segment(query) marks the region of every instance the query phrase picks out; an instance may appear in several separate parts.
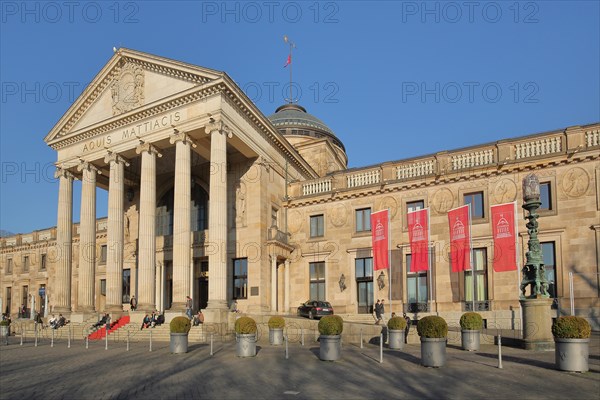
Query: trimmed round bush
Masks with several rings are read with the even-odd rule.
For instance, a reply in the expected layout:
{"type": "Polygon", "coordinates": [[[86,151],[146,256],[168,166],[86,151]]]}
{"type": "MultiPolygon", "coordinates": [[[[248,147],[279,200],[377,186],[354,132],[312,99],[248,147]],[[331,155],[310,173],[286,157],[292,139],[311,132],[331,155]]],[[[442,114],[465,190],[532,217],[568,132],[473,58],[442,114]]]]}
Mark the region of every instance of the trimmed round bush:
{"type": "Polygon", "coordinates": [[[483,330],[483,320],[480,314],[473,312],[467,312],[462,315],[460,319],[460,325],[462,330],[483,330]]]}
{"type": "Polygon", "coordinates": [[[581,317],[573,316],[564,316],[562,317],[558,317],[552,327],[552,332],[555,338],[570,339],[583,339],[591,337],[591,327],[587,320],[581,317]]]}
{"type": "Polygon", "coordinates": [[[170,326],[170,332],[173,333],[189,333],[189,332],[191,328],[191,322],[187,317],[179,316],[172,319],[169,326],[170,326]]]}
{"type": "Polygon", "coordinates": [[[419,336],[427,338],[443,338],[447,337],[448,327],[446,321],[441,317],[431,315],[433,316],[427,316],[419,320],[417,326],[417,331],[419,336]]]}
{"type": "Polygon", "coordinates": [[[281,329],[285,327],[285,321],[283,317],[277,316],[273,316],[269,318],[268,324],[269,328],[274,329],[281,329]]]}
{"type": "Polygon", "coordinates": [[[343,330],[343,320],[340,316],[336,315],[329,315],[321,318],[318,324],[318,329],[321,335],[340,335],[343,330]]]}
{"type": "Polygon", "coordinates": [[[245,316],[237,319],[235,323],[235,332],[238,334],[255,334],[257,331],[257,326],[255,320],[250,317],[245,316]]]}
{"type": "Polygon", "coordinates": [[[393,330],[404,330],[406,327],[406,322],[404,318],[400,317],[393,317],[387,322],[388,329],[393,330]]]}

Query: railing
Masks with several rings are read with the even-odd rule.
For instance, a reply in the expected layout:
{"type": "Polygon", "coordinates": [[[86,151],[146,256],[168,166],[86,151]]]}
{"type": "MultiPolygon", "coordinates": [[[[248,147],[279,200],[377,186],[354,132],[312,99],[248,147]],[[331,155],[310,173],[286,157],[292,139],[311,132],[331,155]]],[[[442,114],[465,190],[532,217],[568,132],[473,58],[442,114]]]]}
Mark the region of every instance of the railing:
{"type": "Polygon", "coordinates": [[[600,146],[600,130],[597,130],[593,131],[589,131],[585,133],[585,135],[586,147],[590,148],[588,147],[600,146]]]}
{"type": "Polygon", "coordinates": [[[539,139],[527,142],[521,143],[515,145],[515,158],[518,159],[541,156],[549,154],[558,153],[562,151],[562,139],[559,135],[555,137],[539,139]]]}
{"type": "Polygon", "coordinates": [[[490,311],[491,309],[491,300],[486,300],[484,301],[477,301],[474,303],[475,307],[475,309],[473,309],[473,302],[469,301],[465,302],[463,302],[463,310],[466,311],[490,311]]]}
{"type": "Polygon", "coordinates": [[[453,170],[457,170],[492,164],[494,163],[494,149],[489,149],[485,150],[477,151],[461,154],[451,156],[451,164],[453,170]]]}
{"type": "Polygon", "coordinates": [[[302,186],[302,191],[303,195],[309,195],[322,193],[331,191],[332,187],[332,183],[331,179],[322,180],[313,182],[304,183],[302,186]]]}
{"type": "Polygon", "coordinates": [[[434,160],[429,160],[425,161],[420,161],[409,164],[407,164],[396,167],[396,179],[408,179],[423,176],[430,175],[434,173],[434,160]]]}
{"type": "Polygon", "coordinates": [[[427,303],[405,303],[404,308],[405,308],[404,312],[409,313],[425,312],[429,312],[429,304],[427,303]]]}
{"type": "Polygon", "coordinates": [[[347,187],[350,188],[376,184],[380,183],[381,177],[381,171],[378,169],[374,170],[364,172],[357,173],[347,176],[347,187]]]}
{"type": "Polygon", "coordinates": [[[275,227],[272,227],[268,229],[268,240],[273,240],[286,244],[288,243],[288,234],[282,231],[281,231],[275,227]]]}

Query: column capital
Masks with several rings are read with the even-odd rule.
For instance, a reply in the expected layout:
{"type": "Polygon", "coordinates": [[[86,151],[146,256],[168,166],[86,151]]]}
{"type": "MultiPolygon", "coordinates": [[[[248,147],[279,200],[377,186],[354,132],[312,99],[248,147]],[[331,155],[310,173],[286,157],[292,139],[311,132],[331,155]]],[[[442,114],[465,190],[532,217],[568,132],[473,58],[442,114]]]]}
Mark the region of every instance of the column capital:
{"type": "Polygon", "coordinates": [[[55,178],[60,178],[62,177],[68,179],[74,180],[75,178],[74,174],[72,173],[66,168],[62,166],[56,166],[57,170],[56,168],[55,175],[54,173],[55,178]]]}
{"type": "Polygon", "coordinates": [[[151,143],[149,143],[141,142],[136,148],[136,154],[140,154],[144,152],[148,152],[149,154],[153,154],[159,157],[159,158],[162,157],[162,153],[160,153],[158,148],[151,143]]]}
{"type": "Polygon", "coordinates": [[[232,138],[233,134],[233,133],[230,127],[220,120],[215,120],[211,117],[210,121],[205,128],[206,135],[207,134],[211,134],[215,131],[216,131],[222,134],[226,134],[228,138],[232,138]]]}
{"type": "Polygon", "coordinates": [[[176,129],[175,128],[174,132],[170,138],[170,142],[171,144],[175,144],[179,142],[181,142],[185,144],[189,144],[194,148],[198,147],[197,146],[196,142],[185,132],[180,131],[176,129]]]}
{"type": "Polygon", "coordinates": [[[80,162],[77,166],[77,170],[80,172],[86,170],[92,172],[92,171],[98,174],[101,174],[101,171],[95,166],[91,163],[83,160],[80,160],[80,162]]]}
{"type": "Polygon", "coordinates": [[[128,160],[119,154],[114,152],[108,151],[107,155],[103,158],[106,163],[123,163],[127,168],[130,164],[128,160]]]}

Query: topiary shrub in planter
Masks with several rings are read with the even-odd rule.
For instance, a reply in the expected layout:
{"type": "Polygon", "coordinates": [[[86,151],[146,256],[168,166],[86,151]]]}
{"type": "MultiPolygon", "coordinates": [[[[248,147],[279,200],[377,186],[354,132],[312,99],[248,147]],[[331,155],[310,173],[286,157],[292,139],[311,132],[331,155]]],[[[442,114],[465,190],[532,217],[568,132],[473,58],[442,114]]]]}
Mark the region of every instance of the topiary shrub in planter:
{"type": "Polygon", "coordinates": [[[320,335],[319,339],[320,343],[320,350],[319,359],[326,361],[337,361],[341,356],[341,335],[343,331],[343,320],[340,316],[334,315],[329,315],[321,318],[318,324],[318,328],[320,335]]]}
{"type": "Polygon", "coordinates": [[[392,349],[403,349],[405,341],[405,334],[406,322],[404,318],[400,317],[393,317],[388,321],[387,328],[388,326],[389,348],[392,349]]]}
{"type": "Polygon", "coordinates": [[[565,371],[584,372],[589,370],[588,362],[589,354],[589,339],[591,335],[591,327],[587,320],[581,317],[573,316],[558,317],[552,327],[552,331],[555,341],[555,364],[557,369],[565,371]]]}
{"type": "Polygon", "coordinates": [[[178,354],[187,353],[188,349],[188,335],[191,328],[191,321],[187,317],[179,316],[172,319],[169,325],[170,329],[170,349],[171,353],[178,354]]]}
{"type": "Polygon", "coordinates": [[[417,327],[417,331],[421,341],[421,356],[423,365],[427,367],[440,367],[444,365],[446,360],[446,346],[448,327],[446,322],[442,317],[436,316],[427,316],[418,321],[417,327]]]}
{"type": "Polygon", "coordinates": [[[478,351],[480,347],[480,333],[483,328],[483,320],[480,314],[473,312],[467,312],[462,315],[460,319],[462,349],[470,351],[478,351]]]}
{"type": "Polygon", "coordinates": [[[241,317],[236,320],[234,328],[236,333],[236,356],[241,357],[252,357],[256,356],[256,341],[257,326],[255,320],[249,317],[241,317]]]}
{"type": "Polygon", "coordinates": [[[283,317],[277,316],[271,316],[268,322],[269,330],[269,341],[271,345],[283,345],[283,330],[285,326],[285,321],[283,317]]]}

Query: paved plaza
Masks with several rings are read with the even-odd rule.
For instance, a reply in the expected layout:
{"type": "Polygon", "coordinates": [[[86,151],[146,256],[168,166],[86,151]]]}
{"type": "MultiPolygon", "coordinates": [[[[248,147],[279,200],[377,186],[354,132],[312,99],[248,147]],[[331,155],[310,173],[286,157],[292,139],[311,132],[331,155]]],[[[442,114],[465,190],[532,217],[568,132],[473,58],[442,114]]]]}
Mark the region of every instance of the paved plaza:
{"type": "Polygon", "coordinates": [[[242,359],[235,357],[235,343],[231,341],[214,341],[212,357],[210,344],[191,344],[189,353],[182,355],[170,355],[168,342],[154,342],[151,353],[147,342],[131,342],[129,352],[125,342],[110,341],[106,351],[104,342],[90,342],[88,350],[82,340],[73,341],[69,349],[64,338],[56,340],[53,348],[47,339],[41,340],[36,348],[30,338],[21,346],[19,337],[10,337],[10,345],[0,344],[0,399],[136,399],[189,399],[260,399],[415,398],[568,399],[597,399],[600,394],[600,335],[594,333],[590,350],[590,373],[567,373],[554,370],[554,352],[532,352],[503,346],[503,369],[498,369],[497,345],[483,344],[480,353],[463,352],[456,346],[449,345],[447,351],[448,359],[445,368],[433,369],[420,366],[420,345],[408,345],[403,351],[383,350],[383,363],[379,363],[379,346],[374,344],[345,344],[340,362],[323,362],[318,359],[319,344],[308,340],[303,347],[298,341],[289,344],[289,358],[285,359],[285,348],[271,346],[260,341],[256,358],[242,359]]]}

